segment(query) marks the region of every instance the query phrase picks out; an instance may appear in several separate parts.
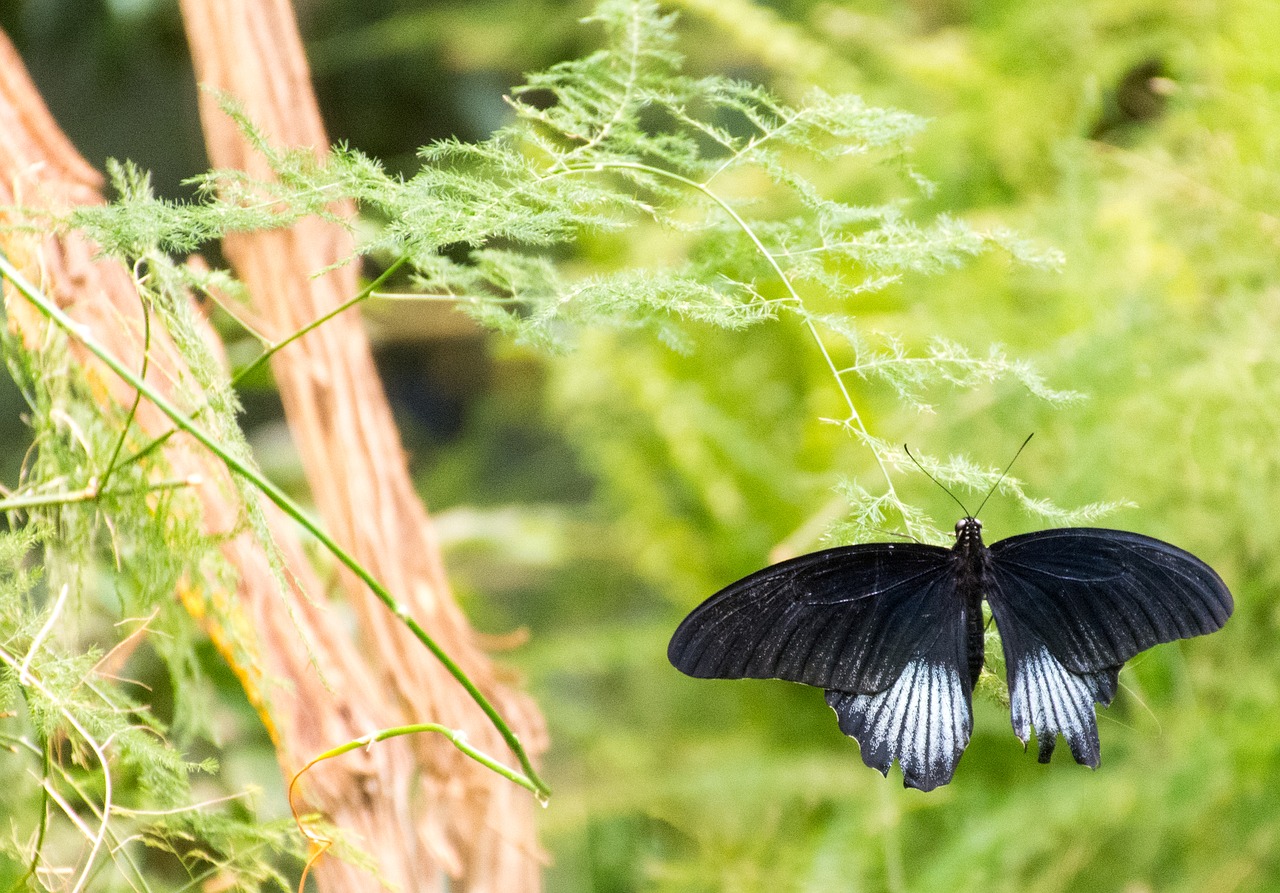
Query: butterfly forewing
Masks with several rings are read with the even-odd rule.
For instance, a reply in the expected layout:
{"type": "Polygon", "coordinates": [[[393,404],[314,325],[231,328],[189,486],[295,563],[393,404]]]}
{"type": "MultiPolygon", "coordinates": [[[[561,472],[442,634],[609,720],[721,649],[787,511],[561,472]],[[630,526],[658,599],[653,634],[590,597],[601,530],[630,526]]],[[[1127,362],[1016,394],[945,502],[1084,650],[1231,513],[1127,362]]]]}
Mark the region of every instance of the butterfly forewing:
{"type": "Polygon", "coordinates": [[[921,642],[935,629],[955,588],[949,585],[952,552],[943,548],[913,544],[871,544],[824,550],[774,565],[728,586],[697,607],[680,625],[670,641],[668,656],[675,668],[698,678],[775,678],[852,692],[873,693],[884,689],[898,676],[921,642]]]}
{"type": "Polygon", "coordinates": [[[1012,619],[1046,645],[1055,658],[1073,672],[1086,672],[1116,667],[1154,644],[1205,634],[1220,629],[1232,611],[1232,598],[1224,582],[1208,565],[1191,554],[1162,541],[1135,533],[1103,529],[1067,528],[1020,535],[996,542],[989,549],[987,597],[998,622],[1012,619]]]}

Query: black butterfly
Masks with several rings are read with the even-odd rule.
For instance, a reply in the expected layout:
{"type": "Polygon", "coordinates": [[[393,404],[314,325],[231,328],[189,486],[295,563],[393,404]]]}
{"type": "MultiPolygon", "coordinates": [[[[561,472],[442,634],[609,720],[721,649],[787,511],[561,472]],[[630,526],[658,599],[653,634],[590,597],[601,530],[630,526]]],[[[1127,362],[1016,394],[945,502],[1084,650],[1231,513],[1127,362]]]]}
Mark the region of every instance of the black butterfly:
{"type": "Polygon", "coordinates": [[[1064,528],[1019,535],[984,546],[979,521],[968,515],[957,524],[953,549],[915,543],[887,543],[847,546],[811,553],[764,569],[725,588],[695,609],[674,632],[667,655],[676,669],[698,678],[778,678],[823,688],[844,733],[858,740],[864,762],[886,775],[894,758],[901,762],[905,785],[927,791],[950,781],[972,731],[971,694],[984,662],[983,596],[989,604],[1003,642],[1014,731],[1026,745],[1035,726],[1041,762],[1048,762],[1061,732],[1077,762],[1096,768],[1100,758],[1094,703],[1110,704],[1123,663],[1154,644],[1210,633],[1222,627],[1232,612],[1233,598],[1221,578],[1200,559],[1165,542],[1133,533],[1106,529],[1064,528]]]}

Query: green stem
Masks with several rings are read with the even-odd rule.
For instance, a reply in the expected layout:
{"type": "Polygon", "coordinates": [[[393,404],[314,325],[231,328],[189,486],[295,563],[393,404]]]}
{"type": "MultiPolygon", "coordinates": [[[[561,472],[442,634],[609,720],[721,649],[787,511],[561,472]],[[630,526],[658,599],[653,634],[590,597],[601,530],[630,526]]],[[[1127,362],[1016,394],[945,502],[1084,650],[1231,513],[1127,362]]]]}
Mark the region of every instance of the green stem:
{"type": "MultiPolygon", "coordinates": [[[[54,797],[92,843],[88,853],[84,858],[84,866],[71,889],[71,893],[80,893],[89,879],[95,862],[108,836],[114,807],[114,784],[104,744],[100,744],[70,710],[57,699],[44,683],[30,672],[29,663],[34,651],[29,651],[26,659],[20,662],[4,648],[0,646],[0,662],[9,667],[20,688],[30,710],[32,702],[27,688],[33,688],[52,705],[93,752],[103,773],[101,794],[102,806],[98,808],[86,797],[85,803],[99,820],[99,827],[93,832],[58,798],[54,797]]],[[[47,797],[54,796],[47,783],[47,774],[43,788],[47,797]]]]}
{"type": "MultiPolygon", "coordinates": [[[[49,796],[47,785],[50,774],[50,763],[49,746],[42,736],[41,758],[42,762],[41,781],[40,818],[31,861],[22,875],[18,877],[8,889],[6,893],[18,893],[18,891],[31,889],[27,884],[28,880],[35,877],[42,860],[44,842],[48,828],[49,796]]],[[[23,693],[25,699],[26,693],[24,688],[23,693]]]]}
{"type": "MultiPolygon", "coordinates": [[[[402,256],[392,263],[386,270],[352,298],[279,343],[269,346],[259,356],[233,376],[230,383],[235,386],[250,374],[255,371],[281,349],[345,310],[365,300],[383,283],[407,261],[407,257],[402,256]]],[[[179,430],[174,428],[160,435],[123,462],[121,466],[140,460],[162,446],[179,430]]],[[[206,404],[197,408],[192,414],[192,418],[198,418],[207,406],[206,404]]]]}
{"type": "MultiPolygon", "coordinates": [[[[4,255],[0,253],[0,276],[9,279],[24,296],[55,324],[77,340],[124,381],[141,392],[172,421],[176,428],[187,433],[217,456],[231,471],[247,480],[282,511],[298,523],[319,542],[339,561],[367,585],[370,590],[414,635],[440,662],[482,710],[518,759],[525,774],[536,788],[541,798],[549,797],[549,790],[537,774],[527,753],[517,736],[491,703],[461,668],[372,574],[320,527],[280,489],[249,464],[237,458],[198,426],[194,421],[138,377],[96,340],[86,326],[77,323],[23,276],[4,255]]],[[[311,329],[334,314],[330,314],[313,324],[311,329]]]]}
{"type": "MultiPolygon", "coordinates": [[[[131,427],[142,399],[142,391],[135,391],[134,399],[101,479],[98,486],[105,488],[116,467],[115,463],[126,442],[131,427]]],[[[151,340],[151,318],[149,304],[142,290],[135,263],[134,272],[134,279],[137,286],[144,324],[143,356],[138,377],[145,381],[149,367],[151,340]]]]}
{"type": "Polygon", "coordinates": [[[408,256],[404,255],[398,258],[378,276],[351,298],[274,345],[269,346],[256,358],[231,378],[231,385],[235,386],[255,371],[280,350],[304,336],[326,322],[350,308],[364,301],[408,261],[408,256]]]}
{"type": "Polygon", "coordinates": [[[320,762],[378,742],[402,735],[430,732],[441,734],[466,756],[535,794],[541,802],[545,802],[545,789],[536,781],[516,771],[476,748],[467,741],[465,732],[434,723],[415,724],[383,729],[323,752],[312,759],[295,775],[294,782],[311,767],[320,762]]]}
{"type": "MultiPolygon", "coordinates": [[[[336,308],[280,342],[269,346],[256,358],[232,377],[230,384],[235,386],[259,368],[276,353],[283,348],[330,319],[361,302],[368,299],[378,287],[389,279],[395,272],[407,262],[407,256],[402,256],[392,263],[387,269],[353,297],[336,308]]],[[[160,435],[121,463],[121,467],[144,458],[167,442],[179,430],[174,428],[160,435]]],[[[194,420],[207,408],[206,404],[199,407],[191,414],[194,420]]],[[[252,327],[244,327],[257,336],[252,327]]]]}
{"type": "Polygon", "coordinates": [[[105,490],[99,485],[91,485],[77,491],[50,494],[35,496],[23,496],[0,500],[0,513],[26,510],[32,508],[56,505],[64,505],[92,501],[103,498],[130,495],[188,487],[194,483],[190,478],[165,480],[146,485],[105,490]]]}

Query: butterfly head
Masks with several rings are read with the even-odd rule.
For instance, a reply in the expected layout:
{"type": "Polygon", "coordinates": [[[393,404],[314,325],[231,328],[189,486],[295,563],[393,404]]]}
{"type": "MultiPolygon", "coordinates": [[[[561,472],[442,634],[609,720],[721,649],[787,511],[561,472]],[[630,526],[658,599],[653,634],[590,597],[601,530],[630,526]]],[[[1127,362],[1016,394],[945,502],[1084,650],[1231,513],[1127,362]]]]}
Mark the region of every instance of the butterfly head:
{"type": "Polygon", "coordinates": [[[955,529],[956,541],[956,548],[962,550],[968,547],[982,546],[982,522],[971,516],[967,516],[957,521],[955,529]]]}

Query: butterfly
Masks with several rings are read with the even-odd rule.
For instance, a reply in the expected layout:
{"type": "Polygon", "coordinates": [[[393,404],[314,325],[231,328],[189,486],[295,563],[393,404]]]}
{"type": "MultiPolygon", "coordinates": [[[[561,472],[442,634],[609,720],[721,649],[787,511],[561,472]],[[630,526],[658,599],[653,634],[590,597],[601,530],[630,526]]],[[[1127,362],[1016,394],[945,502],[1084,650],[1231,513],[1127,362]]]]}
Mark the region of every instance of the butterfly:
{"type": "Polygon", "coordinates": [[[673,666],[696,678],[777,678],[822,688],[843,732],[858,741],[864,763],[886,775],[894,759],[902,766],[905,786],[927,791],[950,782],[972,732],[971,696],[984,663],[984,596],[1003,642],[1013,730],[1026,746],[1034,726],[1041,762],[1048,762],[1061,733],[1077,762],[1097,769],[1101,753],[1094,704],[1108,705],[1116,693],[1121,665],[1142,651],[1159,643],[1206,634],[1220,629],[1233,611],[1233,598],[1220,576],[1198,557],[1165,542],[1136,533],[1098,528],[1060,528],[1018,535],[984,546],[981,522],[965,511],[952,548],[909,542],[853,545],[810,553],[766,568],[724,588],[693,610],[676,629],[667,652],[673,666]]]}

